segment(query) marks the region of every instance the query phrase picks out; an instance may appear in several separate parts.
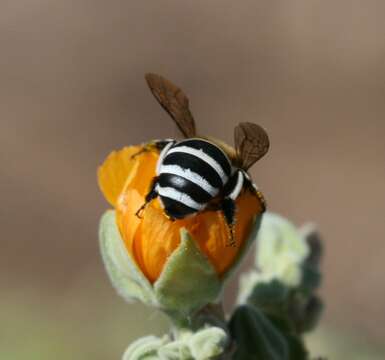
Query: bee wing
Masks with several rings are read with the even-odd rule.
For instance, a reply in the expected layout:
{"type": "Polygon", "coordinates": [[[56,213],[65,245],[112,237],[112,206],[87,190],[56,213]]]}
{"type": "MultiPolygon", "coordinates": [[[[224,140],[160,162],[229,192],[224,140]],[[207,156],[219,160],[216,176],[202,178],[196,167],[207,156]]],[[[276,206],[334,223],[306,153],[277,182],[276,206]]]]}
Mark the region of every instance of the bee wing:
{"type": "Polygon", "coordinates": [[[234,135],[235,145],[237,161],[240,167],[245,170],[249,169],[252,165],[266,154],[269,148],[269,140],[268,136],[266,132],[261,126],[251,123],[245,122],[240,124],[235,128],[234,135]]]}
{"type": "Polygon", "coordinates": [[[145,75],[148,86],[155,97],[160,104],[169,114],[174,120],[181,131],[186,138],[196,137],[196,131],[195,122],[189,108],[189,100],[182,90],[166,79],[156,74],[149,73],[145,75]]]}

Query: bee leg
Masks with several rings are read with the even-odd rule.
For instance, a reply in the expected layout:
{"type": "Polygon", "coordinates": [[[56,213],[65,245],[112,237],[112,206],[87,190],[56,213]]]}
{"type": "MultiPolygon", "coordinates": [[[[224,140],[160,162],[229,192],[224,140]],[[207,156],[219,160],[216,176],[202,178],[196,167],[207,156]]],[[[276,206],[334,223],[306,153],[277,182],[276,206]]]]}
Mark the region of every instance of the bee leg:
{"type": "Polygon", "coordinates": [[[223,200],[222,205],[222,211],[229,229],[229,241],[228,246],[234,247],[236,246],[235,235],[235,217],[236,205],[234,200],[228,197],[227,197],[223,200]]]}
{"type": "Polygon", "coordinates": [[[141,219],[142,218],[142,214],[145,208],[148,204],[149,203],[158,196],[158,194],[156,190],[156,187],[158,178],[156,177],[154,177],[151,184],[150,190],[147,194],[145,198],[145,203],[139,208],[135,214],[137,217],[141,219]]]}
{"type": "Polygon", "coordinates": [[[146,144],[137,152],[130,157],[133,158],[137,157],[137,156],[147,152],[154,151],[159,152],[165,148],[169,143],[175,142],[175,140],[170,139],[167,139],[163,140],[155,140],[150,142],[146,144]]]}

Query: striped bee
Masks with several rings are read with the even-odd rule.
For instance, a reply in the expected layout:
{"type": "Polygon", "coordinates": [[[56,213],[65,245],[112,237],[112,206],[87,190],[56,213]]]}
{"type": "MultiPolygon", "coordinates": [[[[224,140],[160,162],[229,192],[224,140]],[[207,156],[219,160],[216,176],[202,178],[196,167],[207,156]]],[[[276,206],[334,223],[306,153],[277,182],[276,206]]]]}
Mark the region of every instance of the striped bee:
{"type": "Polygon", "coordinates": [[[174,120],[184,136],[184,140],[179,141],[172,139],[156,140],[145,145],[136,156],[145,151],[160,151],[156,169],[156,175],[145,198],[145,202],[135,214],[139,217],[148,203],[158,197],[164,209],[165,214],[172,220],[184,218],[202,211],[222,210],[229,229],[230,245],[234,246],[234,228],[236,221],[236,206],[235,201],[243,189],[247,188],[260,199],[264,211],[265,203],[262,195],[252,181],[247,171],[255,162],[265,155],[269,147],[269,138],[264,129],[258,125],[250,123],[240,123],[235,129],[234,137],[235,141],[235,149],[217,140],[197,135],[194,118],[189,108],[189,100],[182,90],[166,79],[156,74],[146,74],[146,80],[153,94],[160,104],[174,120]]]}

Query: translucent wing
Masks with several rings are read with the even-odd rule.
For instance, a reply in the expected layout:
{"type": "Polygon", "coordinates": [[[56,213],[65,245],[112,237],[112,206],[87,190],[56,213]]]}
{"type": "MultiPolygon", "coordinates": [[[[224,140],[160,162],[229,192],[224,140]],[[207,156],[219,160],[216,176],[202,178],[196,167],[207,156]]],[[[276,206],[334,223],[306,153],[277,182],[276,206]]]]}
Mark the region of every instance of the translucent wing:
{"type": "Polygon", "coordinates": [[[269,140],[268,136],[266,132],[261,126],[251,123],[244,122],[246,123],[240,123],[235,129],[234,135],[237,160],[240,167],[246,170],[252,166],[252,165],[266,154],[269,148],[269,140]]]}
{"type": "Polygon", "coordinates": [[[174,120],[181,131],[186,138],[195,137],[196,133],[195,122],[189,108],[189,100],[182,90],[166,79],[158,75],[149,73],[145,77],[152,93],[160,104],[169,114],[174,120]]]}

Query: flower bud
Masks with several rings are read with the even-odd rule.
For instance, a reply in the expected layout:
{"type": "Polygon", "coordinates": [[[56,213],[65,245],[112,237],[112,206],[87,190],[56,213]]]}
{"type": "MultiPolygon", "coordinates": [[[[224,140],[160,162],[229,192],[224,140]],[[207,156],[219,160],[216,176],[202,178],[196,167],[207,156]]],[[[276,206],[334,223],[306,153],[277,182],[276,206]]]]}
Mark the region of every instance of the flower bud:
{"type": "Polygon", "coordinates": [[[128,347],[123,357],[123,360],[145,360],[149,359],[164,360],[207,360],[215,358],[224,352],[228,344],[228,336],[223,329],[215,327],[206,327],[194,333],[190,331],[182,333],[183,335],[172,340],[167,336],[161,338],[153,336],[147,336],[137,340],[128,347]]]}
{"type": "Polygon", "coordinates": [[[223,329],[216,327],[211,327],[199,331],[190,337],[187,342],[190,349],[191,353],[193,359],[200,360],[211,359],[221,354],[227,345],[228,340],[227,335],[223,329]]]}
{"type": "Polygon", "coordinates": [[[140,360],[159,359],[158,354],[159,349],[167,342],[168,337],[160,338],[153,336],[147,336],[137,340],[130,345],[125,352],[123,356],[123,360],[140,360]]]}
{"type": "Polygon", "coordinates": [[[248,190],[244,190],[236,201],[237,209],[235,232],[236,247],[229,246],[229,230],[221,211],[204,211],[184,219],[172,221],[165,215],[158,199],[151,201],[143,211],[142,218],[138,218],[135,214],[144,202],[147,192],[154,177],[158,153],[149,151],[133,157],[142,147],[129,147],[110,154],[98,171],[99,185],[106,198],[115,209],[106,212],[101,221],[100,236],[102,255],[108,272],[112,282],[120,294],[128,300],[137,299],[170,312],[187,314],[202,307],[208,303],[216,300],[221,291],[224,279],[233,271],[257,233],[263,211],[261,201],[248,190]]]}

